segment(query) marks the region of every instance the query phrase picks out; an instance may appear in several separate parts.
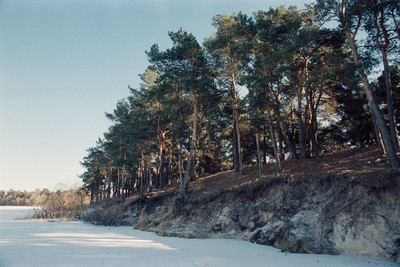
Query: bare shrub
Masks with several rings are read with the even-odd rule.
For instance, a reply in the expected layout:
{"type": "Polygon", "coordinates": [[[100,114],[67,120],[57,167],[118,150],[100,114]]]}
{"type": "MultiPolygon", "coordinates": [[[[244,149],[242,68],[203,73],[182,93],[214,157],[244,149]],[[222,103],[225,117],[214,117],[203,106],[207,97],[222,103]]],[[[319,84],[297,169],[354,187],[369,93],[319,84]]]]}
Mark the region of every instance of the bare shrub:
{"type": "Polygon", "coordinates": [[[33,218],[44,219],[80,219],[82,211],[86,208],[87,204],[87,198],[85,192],[79,189],[69,189],[71,190],[63,191],[49,192],[47,197],[39,208],[35,208],[33,218]]]}
{"type": "Polygon", "coordinates": [[[138,229],[144,230],[148,228],[149,226],[150,225],[148,216],[146,212],[146,208],[145,208],[141,210],[137,223],[135,224],[135,228],[138,229]]]}
{"type": "Polygon", "coordinates": [[[82,219],[87,222],[98,225],[111,226],[125,225],[124,224],[124,214],[123,209],[121,206],[117,205],[112,205],[103,207],[97,206],[99,207],[90,208],[86,210],[82,213],[82,219]]]}
{"type": "Polygon", "coordinates": [[[158,219],[159,225],[159,229],[165,230],[166,229],[167,229],[171,221],[177,215],[174,212],[174,207],[170,206],[169,205],[167,211],[164,215],[158,219]]]}

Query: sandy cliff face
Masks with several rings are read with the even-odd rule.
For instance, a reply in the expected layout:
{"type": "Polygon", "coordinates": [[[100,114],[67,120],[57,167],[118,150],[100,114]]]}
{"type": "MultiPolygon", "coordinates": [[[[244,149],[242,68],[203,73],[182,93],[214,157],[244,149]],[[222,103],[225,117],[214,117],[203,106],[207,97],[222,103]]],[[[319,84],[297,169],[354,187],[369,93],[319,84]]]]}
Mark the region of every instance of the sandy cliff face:
{"type": "Polygon", "coordinates": [[[173,207],[175,193],[125,204],[123,223],[131,224],[140,229],[154,231],[161,235],[177,236],[193,238],[218,237],[238,238],[261,244],[274,246],[286,251],[304,253],[354,254],[400,261],[400,188],[396,177],[383,177],[382,183],[372,184],[353,181],[342,175],[329,175],[322,177],[310,177],[294,181],[280,178],[249,182],[223,192],[193,193],[178,214],[173,207]]]}

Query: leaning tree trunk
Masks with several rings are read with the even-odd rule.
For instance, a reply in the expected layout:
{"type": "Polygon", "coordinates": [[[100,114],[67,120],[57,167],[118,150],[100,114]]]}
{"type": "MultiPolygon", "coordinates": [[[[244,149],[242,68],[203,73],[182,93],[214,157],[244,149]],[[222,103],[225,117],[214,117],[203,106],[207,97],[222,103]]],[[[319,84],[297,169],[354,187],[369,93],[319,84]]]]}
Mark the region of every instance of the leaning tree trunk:
{"type": "Polygon", "coordinates": [[[385,15],[384,7],[381,5],[374,9],[374,25],[377,31],[375,38],[375,42],[376,46],[380,49],[382,56],[382,60],[384,68],[384,76],[386,96],[386,102],[388,110],[389,124],[389,128],[393,145],[396,152],[399,152],[399,148],[398,137],[396,129],[396,125],[393,104],[390,76],[390,71],[387,53],[387,50],[390,44],[389,35],[386,28],[384,19],[385,15]],[[383,36],[383,41],[381,41],[380,36],[383,36]]]}
{"type": "MultiPolygon", "coordinates": [[[[398,151],[399,153],[399,148],[398,137],[396,129],[396,124],[394,112],[393,101],[390,82],[390,73],[388,61],[386,52],[382,52],[384,65],[385,86],[386,94],[386,100],[388,111],[389,122],[389,126],[392,142],[397,153],[398,151]]],[[[381,50],[385,50],[383,47],[381,50]]]]}
{"type": "Polygon", "coordinates": [[[400,161],[397,155],[392,141],[390,132],[386,124],[383,116],[379,108],[373,91],[371,87],[367,76],[360,62],[358,53],[357,46],[351,32],[346,31],[346,38],[349,43],[351,47],[353,59],[357,65],[357,70],[362,80],[370,109],[373,114],[374,122],[378,128],[381,133],[385,149],[386,150],[390,166],[394,169],[400,169],[400,161]]]}

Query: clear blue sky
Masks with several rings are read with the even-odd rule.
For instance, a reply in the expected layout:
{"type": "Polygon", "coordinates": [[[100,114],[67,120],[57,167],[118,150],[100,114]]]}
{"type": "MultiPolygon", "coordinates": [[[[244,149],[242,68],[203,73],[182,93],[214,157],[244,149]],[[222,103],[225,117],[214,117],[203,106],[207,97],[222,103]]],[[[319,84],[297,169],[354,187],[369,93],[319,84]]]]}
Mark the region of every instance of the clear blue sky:
{"type": "Polygon", "coordinates": [[[84,171],[79,163],[86,154],[86,149],[95,145],[96,140],[106,131],[109,124],[103,112],[111,112],[119,99],[126,97],[129,92],[126,86],[138,87],[139,81],[138,74],[142,73],[148,64],[144,51],[149,50],[152,44],[157,43],[163,50],[171,45],[167,34],[169,30],[176,31],[181,27],[196,36],[200,42],[214,31],[210,21],[215,14],[241,12],[250,15],[254,11],[282,5],[296,5],[301,9],[306,1],[284,0],[135,0],[0,0],[0,189],[33,190],[37,188],[53,188],[60,183],[71,185],[81,181],[77,176],[84,171]]]}

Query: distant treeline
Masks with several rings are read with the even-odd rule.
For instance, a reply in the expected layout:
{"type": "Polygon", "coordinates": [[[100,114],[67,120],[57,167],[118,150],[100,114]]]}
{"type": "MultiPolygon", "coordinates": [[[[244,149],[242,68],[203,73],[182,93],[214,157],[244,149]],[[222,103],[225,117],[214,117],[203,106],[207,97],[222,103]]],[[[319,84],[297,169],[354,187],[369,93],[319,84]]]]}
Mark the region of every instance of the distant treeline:
{"type": "Polygon", "coordinates": [[[35,206],[40,208],[35,210],[35,214],[34,217],[39,218],[68,219],[80,217],[82,211],[87,205],[88,201],[86,192],[79,188],[75,189],[51,191],[47,188],[42,190],[38,189],[30,192],[10,189],[9,191],[0,190],[0,206],[35,206]]]}
{"type": "Polygon", "coordinates": [[[6,205],[15,206],[38,206],[43,204],[52,192],[48,188],[44,189],[37,189],[34,191],[29,192],[25,190],[24,191],[16,190],[11,189],[7,191],[3,190],[0,190],[0,205],[2,206],[6,205]]]}

